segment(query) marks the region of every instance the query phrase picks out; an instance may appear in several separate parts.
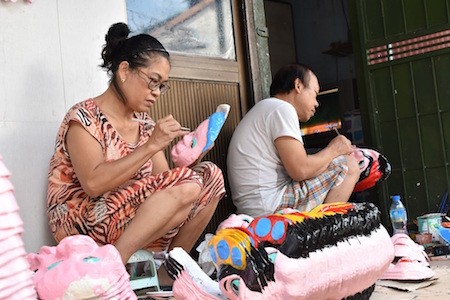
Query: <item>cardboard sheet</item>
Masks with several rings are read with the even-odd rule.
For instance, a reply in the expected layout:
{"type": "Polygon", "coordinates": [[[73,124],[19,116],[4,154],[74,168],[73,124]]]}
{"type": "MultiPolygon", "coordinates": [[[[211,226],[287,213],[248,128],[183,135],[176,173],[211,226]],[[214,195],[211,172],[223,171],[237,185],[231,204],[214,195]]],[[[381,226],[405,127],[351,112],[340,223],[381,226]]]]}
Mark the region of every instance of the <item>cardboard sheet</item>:
{"type": "Polygon", "coordinates": [[[439,261],[430,261],[431,268],[435,271],[435,276],[429,280],[421,281],[405,281],[383,280],[377,280],[374,293],[371,295],[370,300],[402,300],[433,299],[450,299],[450,260],[441,260],[439,261]]]}
{"type": "Polygon", "coordinates": [[[433,277],[433,278],[423,281],[405,281],[383,280],[378,280],[376,284],[380,286],[382,286],[392,288],[399,290],[406,291],[410,292],[415,291],[421,288],[427,287],[435,283],[437,279],[437,277],[433,277]]]}

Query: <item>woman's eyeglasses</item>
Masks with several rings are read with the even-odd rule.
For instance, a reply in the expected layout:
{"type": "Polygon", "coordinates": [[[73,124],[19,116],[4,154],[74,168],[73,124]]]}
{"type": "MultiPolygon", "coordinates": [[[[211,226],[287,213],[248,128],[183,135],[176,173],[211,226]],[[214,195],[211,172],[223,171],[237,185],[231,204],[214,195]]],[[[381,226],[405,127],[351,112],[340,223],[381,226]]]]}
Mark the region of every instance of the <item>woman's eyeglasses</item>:
{"type": "Polygon", "coordinates": [[[139,73],[142,73],[149,81],[147,85],[150,90],[153,91],[159,89],[161,95],[162,95],[167,92],[170,88],[170,87],[168,84],[159,82],[159,81],[153,78],[149,77],[146,73],[141,70],[139,70],[139,73]]]}

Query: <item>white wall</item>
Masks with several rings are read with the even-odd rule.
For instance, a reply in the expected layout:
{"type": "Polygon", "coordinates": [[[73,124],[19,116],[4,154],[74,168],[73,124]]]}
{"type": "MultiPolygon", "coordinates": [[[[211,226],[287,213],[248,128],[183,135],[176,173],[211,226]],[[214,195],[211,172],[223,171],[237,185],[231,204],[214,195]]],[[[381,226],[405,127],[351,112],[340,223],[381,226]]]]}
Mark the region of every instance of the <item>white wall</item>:
{"type": "Polygon", "coordinates": [[[12,174],[11,180],[15,188],[15,195],[20,208],[20,214],[24,224],[25,231],[23,237],[27,252],[36,252],[44,245],[55,245],[54,241],[50,234],[45,211],[46,207],[47,171],[58,127],[66,111],[74,104],[84,99],[98,95],[106,88],[108,79],[106,73],[97,66],[101,63],[100,55],[106,33],[110,25],[116,22],[126,22],[125,0],[34,0],[33,5],[20,0],[15,3],[0,1],[0,152],[6,165],[12,174]]]}

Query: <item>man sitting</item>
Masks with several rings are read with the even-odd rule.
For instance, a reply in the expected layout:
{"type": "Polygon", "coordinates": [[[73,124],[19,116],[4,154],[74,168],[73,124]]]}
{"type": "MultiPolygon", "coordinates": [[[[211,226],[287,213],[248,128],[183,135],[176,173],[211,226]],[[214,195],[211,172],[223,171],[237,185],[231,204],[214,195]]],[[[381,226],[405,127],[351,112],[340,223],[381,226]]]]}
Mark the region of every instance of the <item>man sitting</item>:
{"type": "Polygon", "coordinates": [[[271,214],[286,208],[293,208],[302,211],[309,211],[321,203],[344,202],[348,200],[360,176],[360,171],[357,160],[351,154],[355,147],[344,135],[337,135],[325,148],[314,154],[308,154],[305,149],[298,122],[307,122],[314,114],[319,104],[316,98],[320,89],[317,77],[308,66],[301,64],[290,64],[283,67],[276,73],[270,88],[271,97],[258,102],[244,117],[235,130],[229,146],[227,161],[228,176],[233,201],[240,213],[255,216],[271,214]]]}

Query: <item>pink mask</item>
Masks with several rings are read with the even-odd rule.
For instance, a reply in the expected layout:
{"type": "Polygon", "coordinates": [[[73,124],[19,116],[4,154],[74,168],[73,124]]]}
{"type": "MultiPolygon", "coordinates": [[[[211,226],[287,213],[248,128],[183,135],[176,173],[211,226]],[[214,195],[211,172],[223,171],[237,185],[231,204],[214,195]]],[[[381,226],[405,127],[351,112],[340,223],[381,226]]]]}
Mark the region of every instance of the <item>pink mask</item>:
{"type": "Polygon", "coordinates": [[[173,147],[171,152],[172,160],[176,166],[182,167],[183,166],[188,166],[195,162],[199,157],[203,151],[207,141],[207,135],[209,123],[209,119],[206,119],[192,132],[186,135],[173,147]]]}
{"type": "Polygon", "coordinates": [[[94,297],[97,299],[109,299],[120,296],[119,299],[138,299],[131,288],[128,274],[117,250],[113,245],[107,245],[99,247],[90,237],[83,235],[75,235],[64,238],[56,247],[50,247],[46,246],[42,247],[39,254],[30,253],[27,257],[32,270],[37,270],[33,278],[36,289],[41,299],[90,299],[94,297]]]}
{"type": "Polygon", "coordinates": [[[229,104],[222,104],[217,107],[216,111],[205,120],[192,132],[186,135],[176,144],[174,146],[171,151],[172,160],[176,166],[181,167],[191,166],[200,156],[201,154],[209,149],[217,138],[227,118],[230,108],[229,104]]]}
{"type": "Polygon", "coordinates": [[[37,296],[33,284],[32,277],[32,273],[29,269],[23,242],[21,236],[23,232],[23,223],[19,214],[19,207],[15,199],[13,186],[9,179],[10,173],[4,164],[2,156],[0,154],[0,299],[10,299],[35,300],[37,296]]]}

